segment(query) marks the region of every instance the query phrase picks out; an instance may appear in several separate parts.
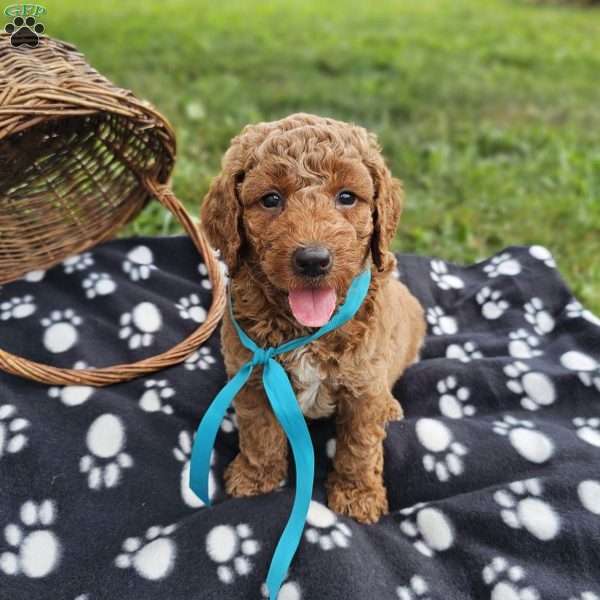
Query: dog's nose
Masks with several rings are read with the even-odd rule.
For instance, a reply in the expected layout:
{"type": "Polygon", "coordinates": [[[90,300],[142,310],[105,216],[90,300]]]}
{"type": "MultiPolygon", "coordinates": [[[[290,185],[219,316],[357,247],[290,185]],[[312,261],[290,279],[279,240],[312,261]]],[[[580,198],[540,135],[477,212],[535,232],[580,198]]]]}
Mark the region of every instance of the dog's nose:
{"type": "Polygon", "coordinates": [[[325,275],[330,271],[332,263],[332,259],[330,251],[326,248],[321,246],[307,246],[296,250],[293,255],[293,266],[296,273],[303,276],[314,277],[325,275]]]}

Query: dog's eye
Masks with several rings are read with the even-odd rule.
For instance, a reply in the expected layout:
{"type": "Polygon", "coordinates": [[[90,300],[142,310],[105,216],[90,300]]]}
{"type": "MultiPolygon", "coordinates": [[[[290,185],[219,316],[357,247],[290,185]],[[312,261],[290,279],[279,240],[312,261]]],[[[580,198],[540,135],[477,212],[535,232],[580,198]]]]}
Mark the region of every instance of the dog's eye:
{"type": "Polygon", "coordinates": [[[356,202],[357,198],[352,192],[345,190],[338,193],[337,198],[337,202],[343,206],[353,206],[356,202]]]}
{"type": "Polygon", "coordinates": [[[273,209],[271,208],[276,208],[280,207],[282,203],[282,199],[281,195],[275,192],[270,192],[263,196],[260,200],[261,204],[266,208],[273,209]]]}

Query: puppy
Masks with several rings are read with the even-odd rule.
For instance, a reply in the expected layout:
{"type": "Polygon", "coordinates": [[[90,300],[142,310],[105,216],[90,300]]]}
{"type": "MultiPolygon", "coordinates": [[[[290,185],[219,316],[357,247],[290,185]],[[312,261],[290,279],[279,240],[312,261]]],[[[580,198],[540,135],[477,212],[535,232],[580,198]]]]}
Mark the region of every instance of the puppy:
{"type": "MultiPolygon", "coordinates": [[[[212,246],[219,250],[229,272],[234,316],[245,331],[260,347],[271,347],[308,334],[326,323],[344,300],[352,279],[367,267],[373,272],[367,298],[353,319],[313,343],[277,357],[287,372],[304,415],[311,420],[335,415],[337,441],[333,469],[327,480],[329,508],[364,523],[373,523],[389,510],[383,479],[383,444],[386,422],[402,418],[402,410],[390,389],[408,366],[417,360],[426,330],[422,307],[406,287],[392,276],[397,261],[389,249],[402,210],[402,187],[386,167],[374,135],[359,126],[306,114],[295,114],[278,121],[247,126],[234,138],[222,161],[222,170],[212,183],[201,208],[201,223],[212,246]]],[[[239,428],[240,452],[225,472],[226,491],[236,497],[266,493],[276,489],[288,473],[288,442],[272,411],[262,385],[262,370],[256,368],[234,402],[239,428]]],[[[226,310],[221,329],[222,351],[228,376],[232,377],[252,355],[240,342],[226,310]]]]}

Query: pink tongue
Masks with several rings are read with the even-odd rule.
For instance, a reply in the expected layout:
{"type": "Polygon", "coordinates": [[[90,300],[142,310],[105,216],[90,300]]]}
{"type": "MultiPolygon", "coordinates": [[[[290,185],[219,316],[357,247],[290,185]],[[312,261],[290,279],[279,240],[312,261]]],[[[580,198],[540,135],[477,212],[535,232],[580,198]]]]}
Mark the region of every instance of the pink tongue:
{"type": "Polygon", "coordinates": [[[320,327],[327,323],[334,311],[336,302],[336,294],[333,288],[302,288],[289,291],[289,303],[294,317],[303,325],[313,327],[320,327]]]}

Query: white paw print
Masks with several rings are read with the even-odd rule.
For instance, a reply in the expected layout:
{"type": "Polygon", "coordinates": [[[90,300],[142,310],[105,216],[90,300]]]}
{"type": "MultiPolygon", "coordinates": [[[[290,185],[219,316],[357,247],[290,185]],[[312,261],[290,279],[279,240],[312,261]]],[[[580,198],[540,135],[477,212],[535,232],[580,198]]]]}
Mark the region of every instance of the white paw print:
{"type": "Polygon", "coordinates": [[[600,418],[596,417],[587,419],[582,417],[577,417],[572,420],[577,429],[577,436],[582,440],[593,446],[600,447],[600,418]]]}
{"type": "MultiPolygon", "coordinates": [[[[286,581],[281,587],[277,595],[277,600],[302,600],[302,593],[299,585],[295,582],[291,581],[286,581]]],[[[269,599],[269,594],[266,582],[261,585],[261,594],[264,599],[269,599]]]]}
{"type": "Polygon", "coordinates": [[[509,484],[508,488],[499,490],[494,493],[494,501],[501,507],[500,514],[502,519],[506,525],[514,529],[524,529],[541,541],[547,541],[555,538],[560,529],[560,518],[550,504],[540,499],[543,489],[540,480],[536,478],[520,481],[516,481],[509,484]]]}
{"type": "Polygon", "coordinates": [[[209,347],[204,346],[186,358],[184,364],[185,369],[192,370],[200,369],[205,370],[209,369],[212,364],[215,364],[216,360],[212,355],[209,347]]]}
{"type": "Polygon", "coordinates": [[[523,586],[521,585],[526,575],[525,570],[519,566],[510,566],[507,560],[502,557],[496,557],[489,564],[484,567],[482,574],[483,580],[488,586],[493,587],[491,591],[491,600],[540,600],[540,595],[537,589],[532,586],[523,586]]]}
{"type": "Polygon", "coordinates": [[[143,245],[137,246],[127,253],[127,257],[123,264],[123,271],[128,274],[128,275],[132,281],[137,281],[149,279],[153,270],[158,269],[154,264],[154,258],[151,249],[143,245]]]}
{"type": "Polygon", "coordinates": [[[50,316],[41,320],[41,324],[45,329],[43,337],[43,344],[48,351],[56,354],[65,352],[71,349],[78,341],[78,334],[77,327],[82,324],[82,319],[71,309],[67,309],[63,311],[57,310],[52,312],[50,316]]]}
{"type": "Polygon", "coordinates": [[[65,273],[69,274],[73,273],[77,271],[82,271],[86,269],[94,264],[94,260],[90,252],[86,252],[81,254],[72,256],[64,260],[62,264],[64,269],[65,273]]]}
{"type": "Polygon", "coordinates": [[[449,274],[447,264],[440,260],[431,260],[431,270],[430,274],[431,278],[438,286],[440,288],[444,290],[455,289],[461,289],[465,286],[463,280],[457,276],[449,274]]]}
{"type": "Polygon", "coordinates": [[[312,544],[318,544],[321,549],[326,551],[336,548],[347,548],[350,544],[350,540],[352,536],[352,532],[346,524],[340,521],[334,512],[324,505],[312,499],[307,516],[307,527],[305,531],[305,539],[312,544]]]}
{"type": "Polygon", "coordinates": [[[556,267],[556,263],[550,251],[546,248],[540,245],[534,245],[529,248],[530,255],[546,264],[546,266],[553,268],[556,267]]]}
{"type": "MultiPolygon", "coordinates": [[[[181,496],[186,505],[196,508],[205,506],[204,502],[194,493],[189,484],[190,476],[190,459],[192,447],[192,437],[187,431],[182,430],[178,437],[178,447],[173,449],[173,453],[176,459],[183,464],[180,483],[181,496]]],[[[216,482],[212,468],[209,473],[208,484],[208,492],[211,502],[217,490],[216,482]]],[[[211,467],[215,462],[215,453],[213,449],[211,456],[211,467]]]]}
{"type": "Polygon", "coordinates": [[[30,425],[29,420],[17,416],[17,412],[16,406],[9,404],[0,405],[0,459],[6,454],[15,454],[21,451],[27,445],[28,441],[26,430],[30,425]]]}
{"type": "Polygon", "coordinates": [[[137,349],[142,347],[146,347],[152,344],[154,340],[154,334],[159,331],[162,325],[162,317],[158,308],[153,304],[149,302],[142,302],[135,306],[131,312],[124,313],[120,319],[120,323],[119,338],[128,340],[128,345],[130,349],[137,349]]]}
{"type": "Polygon", "coordinates": [[[238,430],[238,425],[237,416],[234,410],[229,409],[223,420],[220,428],[223,432],[227,433],[231,433],[238,430]]]}
{"type": "MultiPolygon", "coordinates": [[[[48,393],[49,397],[59,399],[64,405],[72,407],[84,404],[93,395],[95,388],[90,386],[78,385],[68,385],[61,387],[57,386],[49,388],[48,393]]],[[[83,361],[79,361],[74,364],[74,369],[83,369],[87,368],[87,364],[83,361]]]]}
{"type": "Polygon", "coordinates": [[[566,368],[576,372],[579,378],[584,385],[588,387],[595,386],[598,391],[600,391],[600,365],[596,360],[584,353],[577,351],[570,351],[563,354],[560,358],[560,363],[566,368]]]}
{"type": "Polygon", "coordinates": [[[574,300],[566,306],[567,316],[569,318],[582,318],[595,325],[600,327],[600,318],[595,315],[590,311],[584,308],[582,304],[576,300],[574,300]]]}
{"type": "Polygon", "coordinates": [[[80,471],[88,475],[88,486],[94,490],[100,490],[105,487],[112,488],[119,484],[124,469],[129,468],[133,465],[133,460],[130,455],[122,451],[126,444],[125,430],[122,421],[114,415],[106,413],[93,421],[86,435],[86,443],[89,453],[80,458],[80,471]]]}
{"type": "Polygon", "coordinates": [[[191,294],[190,296],[181,298],[176,306],[179,311],[179,315],[184,319],[189,319],[197,323],[202,323],[205,321],[207,314],[206,310],[201,305],[201,300],[197,294],[191,294]]]}
{"type": "Polygon", "coordinates": [[[513,259],[509,253],[504,253],[492,258],[487,265],[484,266],[484,272],[491,278],[495,278],[501,275],[514,276],[518,275],[521,271],[521,264],[515,259],[513,259]]]}
{"type": "Polygon", "coordinates": [[[596,515],[600,515],[600,482],[595,480],[584,480],[578,485],[577,492],[580,501],[586,510],[596,515]]]}
{"type": "Polygon", "coordinates": [[[36,270],[26,273],[22,278],[22,280],[32,283],[40,282],[44,279],[46,272],[45,270],[36,270]]]}
{"type": "Polygon", "coordinates": [[[532,371],[529,366],[519,360],[504,367],[504,373],[510,378],[506,384],[512,392],[521,396],[520,402],[522,407],[527,410],[534,411],[544,406],[552,405],[556,399],[556,392],[555,387],[551,379],[544,373],[532,371]]]}
{"type": "Polygon", "coordinates": [[[157,380],[151,379],[144,382],[145,391],[140,398],[139,403],[140,408],[147,412],[162,412],[166,414],[173,414],[173,410],[172,406],[164,402],[175,395],[175,390],[172,388],[167,380],[157,380]]]}
{"type": "Polygon", "coordinates": [[[481,306],[481,312],[483,317],[489,320],[495,320],[501,317],[509,307],[509,303],[502,299],[502,293],[498,290],[492,291],[490,287],[484,286],[476,296],[477,303],[481,306]]]}
{"type": "Polygon", "coordinates": [[[414,575],[410,580],[409,585],[398,587],[396,591],[399,600],[431,600],[428,595],[429,587],[424,579],[418,575],[414,575]]]}
{"type": "Polygon", "coordinates": [[[15,297],[7,301],[0,304],[0,320],[20,319],[28,317],[35,313],[37,308],[34,302],[34,298],[30,294],[22,297],[15,297]]]}
{"type": "Polygon", "coordinates": [[[494,421],[493,430],[497,435],[507,436],[510,443],[520,456],[532,463],[541,464],[547,461],[553,456],[555,449],[554,443],[548,436],[537,429],[534,423],[528,420],[520,420],[510,415],[505,415],[501,421],[494,421]]]}
{"type": "MultiPolygon", "coordinates": [[[[208,274],[208,269],[204,263],[200,263],[198,269],[199,272],[203,277],[201,284],[204,289],[211,290],[213,286],[208,274]]],[[[228,280],[228,274],[226,265],[220,260],[218,260],[218,263],[224,283],[226,284],[228,280]]],[[[216,254],[218,255],[218,251],[216,254]]]]}
{"type": "Polygon", "coordinates": [[[426,471],[435,473],[439,481],[447,481],[453,476],[461,475],[464,471],[463,457],[469,452],[463,444],[455,441],[451,430],[438,420],[427,418],[417,420],[415,427],[417,437],[422,446],[429,452],[423,456],[422,462],[426,471]]]}
{"type": "Polygon", "coordinates": [[[540,336],[551,332],[554,330],[555,323],[554,319],[546,309],[541,299],[534,296],[529,302],[524,305],[525,313],[525,319],[532,325],[534,329],[540,336]]]}
{"type": "Polygon", "coordinates": [[[534,335],[521,328],[515,331],[509,333],[509,337],[508,352],[511,357],[521,359],[527,359],[537,357],[543,355],[543,351],[536,349],[539,344],[539,339],[534,335]]]}
{"type": "Polygon", "coordinates": [[[458,332],[458,327],[456,319],[453,317],[446,315],[444,311],[441,307],[437,306],[432,308],[428,308],[426,315],[427,320],[432,327],[432,332],[436,335],[452,335],[458,332]]]}
{"type": "Polygon", "coordinates": [[[220,566],[216,569],[219,580],[226,584],[232,583],[237,576],[246,576],[252,571],[253,565],[249,557],[256,555],[260,548],[259,543],[252,538],[252,529],[246,524],[240,524],[235,527],[227,525],[220,525],[213,528],[209,533],[206,540],[206,550],[210,558],[220,566]]]}
{"type": "Polygon", "coordinates": [[[404,517],[399,526],[402,533],[409,538],[416,550],[425,556],[432,557],[438,552],[443,552],[453,546],[455,537],[453,525],[447,516],[439,509],[425,506],[422,502],[412,507],[401,510],[400,514],[404,517]]]}
{"type": "Polygon", "coordinates": [[[144,537],[129,537],[122,543],[122,553],[115,558],[115,566],[124,569],[133,567],[139,576],[152,581],[163,579],[172,572],[177,554],[177,548],[175,543],[170,537],[176,529],[176,525],[172,524],[166,527],[152,526],[146,532],[144,537]]]}
{"type": "Polygon", "coordinates": [[[452,344],[447,347],[446,352],[446,356],[447,358],[459,360],[460,362],[467,363],[473,360],[483,358],[483,354],[477,348],[475,343],[469,341],[462,345],[458,344],[452,344]]]}
{"type": "Polygon", "coordinates": [[[569,600],[600,600],[599,596],[593,592],[589,591],[585,591],[575,596],[571,596],[570,595],[569,600]]]}
{"type": "Polygon", "coordinates": [[[39,503],[29,500],[22,505],[20,512],[20,524],[10,523],[4,529],[4,536],[6,543],[11,549],[0,554],[0,572],[6,575],[17,575],[22,574],[30,578],[41,578],[45,577],[54,571],[60,562],[61,554],[61,545],[59,539],[49,528],[55,521],[56,511],[54,502],[50,500],[44,500],[39,503]]]}
{"type": "Polygon", "coordinates": [[[470,390],[465,386],[458,387],[457,377],[449,376],[438,382],[437,389],[440,395],[439,404],[440,411],[445,417],[453,419],[459,419],[465,416],[472,416],[477,412],[473,405],[467,403],[470,397],[470,390]]]}
{"type": "Polygon", "coordinates": [[[82,285],[85,291],[87,298],[92,299],[98,296],[104,296],[112,294],[117,288],[116,283],[108,273],[91,273],[87,278],[83,280],[82,285]]]}

